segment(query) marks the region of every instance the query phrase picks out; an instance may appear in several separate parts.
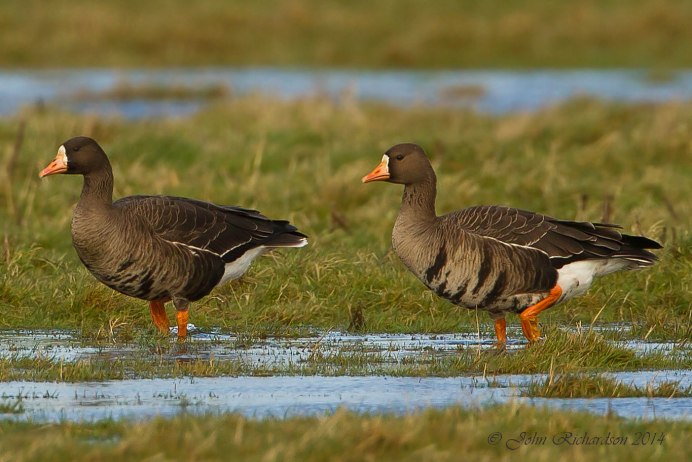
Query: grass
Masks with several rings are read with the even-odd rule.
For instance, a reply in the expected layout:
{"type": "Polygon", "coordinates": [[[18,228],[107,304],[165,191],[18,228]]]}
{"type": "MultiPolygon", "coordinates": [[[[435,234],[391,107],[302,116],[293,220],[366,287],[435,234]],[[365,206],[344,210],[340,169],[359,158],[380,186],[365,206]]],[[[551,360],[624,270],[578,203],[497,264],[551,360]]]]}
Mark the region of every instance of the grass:
{"type": "Polygon", "coordinates": [[[683,340],[690,338],[692,238],[689,233],[692,218],[692,164],[688,159],[692,104],[623,106],[581,99],[533,114],[490,117],[457,110],[405,109],[360,104],[348,99],[333,102],[316,99],[285,103],[253,96],[233,99],[186,119],[157,122],[136,122],[63,113],[51,108],[28,111],[19,117],[0,120],[1,171],[0,206],[1,231],[0,296],[1,328],[78,328],[86,336],[115,331],[124,341],[151,324],[145,303],[119,295],[96,282],[80,265],[69,240],[70,211],[80,192],[81,178],[53,177],[39,181],[36,172],[51,160],[58,145],[73,135],[86,134],[97,138],[111,156],[116,178],[116,197],[137,193],[165,193],[257,208],[272,217],[290,219],[312,239],[305,249],[280,251],[258,261],[243,279],[219,288],[203,301],[192,305],[191,321],[202,327],[216,326],[235,331],[277,333],[308,327],[346,330],[355,317],[362,332],[447,332],[489,325],[486,315],[452,306],[427,291],[405,270],[391,250],[390,236],[402,189],[394,185],[362,185],[359,178],[377,163],[382,152],[396,142],[416,140],[429,150],[439,175],[438,213],[474,204],[507,204],[569,219],[607,220],[622,224],[625,232],[645,234],[664,243],[660,263],[651,270],[616,274],[597,281],[588,295],[547,311],[541,318],[546,324],[589,325],[593,322],[622,322],[632,325],[637,337],[683,340]]]}
{"type": "Polygon", "coordinates": [[[666,75],[667,69],[689,67],[692,63],[687,44],[692,41],[692,6],[686,0],[630,0],[563,2],[528,0],[517,2],[486,2],[443,0],[433,4],[419,0],[372,2],[362,0],[342,2],[260,0],[255,2],[208,0],[194,2],[154,0],[147,2],[124,0],[97,3],[84,0],[57,1],[47,10],[39,0],[11,0],[4,2],[0,30],[0,65],[4,67],[88,67],[119,66],[134,67],[179,66],[257,65],[378,68],[447,68],[451,67],[516,68],[555,67],[654,67],[656,76],[666,75]]]}
{"type": "Polygon", "coordinates": [[[8,399],[3,396],[0,402],[0,415],[7,414],[20,414],[24,412],[24,406],[21,398],[15,399],[14,400],[8,399]]]}
{"type": "Polygon", "coordinates": [[[202,85],[198,87],[192,87],[181,85],[163,86],[165,85],[148,85],[134,84],[124,80],[115,84],[114,88],[101,92],[94,92],[86,90],[79,91],[74,97],[78,100],[96,101],[105,100],[128,100],[133,99],[162,100],[209,100],[227,98],[230,96],[231,92],[229,88],[223,85],[202,85]]]}
{"type": "Polygon", "coordinates": [[[656,384],[650,383],[643,387],[630,384],[612,378],[602,374],[563,374],[556,377],[551,376],[543,380],[533,381],[529,385],[524,393],[525,396],[554,398],[591,398],[596,396],[613,398],[630,397],[644,397],[651,398],[658,397],[667,398],[692,396],[692,386],[682,387],[678,381],[669,381],[656,384]]]}
{"type": "Polygon", "coordinates": [[[322,416],[256,420],[238,415],[197,415],[183,414],[171,419],[161,417],[141,422],[107,420],[91,423],[69,423],[45,424],[5,421],[0,422],[0,447],[16,461],[69,460],[227,460],[231,453],[235,459],[248,461],[397,460],[451,461],[459,459],[460,454],[476,460],[508,460],[520,457],[538,461],[561,459],[583,461],[595,459],[644,461],[655,460],[685,460],[689,447],[687,437],[692,429],[691,422],[627,420],[611,416],[595,416],[591,414],[541,409],[512,404],[481,409],[452,408],[443,410],[426,410],[403,416],[387,415],[363,416],[340,409],[322,416]]]}

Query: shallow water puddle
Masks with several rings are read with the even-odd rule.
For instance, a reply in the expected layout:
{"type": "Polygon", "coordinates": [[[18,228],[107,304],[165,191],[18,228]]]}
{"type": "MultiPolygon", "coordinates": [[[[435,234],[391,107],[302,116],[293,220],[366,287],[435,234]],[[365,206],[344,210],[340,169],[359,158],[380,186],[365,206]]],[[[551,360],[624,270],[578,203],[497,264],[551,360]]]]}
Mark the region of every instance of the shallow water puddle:
{"type": "MultiPolygon", "coordinates": [[[[232,335],[213,333],[209,334],[199,333],[193,335],[196,356],[208,354],[218,359],[235,359],[254,365],[262,364],[276,366],[302,363],[318,355],[323,358],[339,356],[352,356],[359,355],[377,359],[379,364],[398,364],[406,358],[414,359],[426,355],[442,356],[451,354],[460,349],[476,348],[485,349],[494,348],[494,340],[467,333],[426,335],[416,334],[381,334],[355,335],[338,332],[328,332],[314,337],[292,338],[277,338],[253,339],[249,345],[244,345],[241,349],[236,346],[238,339],[232,335]]],[[[514,349],[522,347],[523,343],[518,341],[510,341],[507,349],[514,349]]]]}
{"type": "MultiPolygon", "coordinates": [[[[203,332],[189,324],[191,341],[180,349],[172,348],[167,357],[178,360],[195,359],[235,360],[254,366],[282,366],[304,362],[318,354],[322,357],[338,355],[363,355],[377,358],[380,364],[385,363],[397,364],[406,358],[415,358],[424,355],[449,355],[460,349],[493,349],[495,341],[491,337],[480,336],[476,333],[438,334],[431,335],[417,334],[380,334],[354,335],[337,332],[329,332],[309,337],[291,338],[275,337],[244,339],[235,335],[213,331],[203,332]]],[[[66,362],[102,356],[110,358],[123,358],[142,351],[142,347],[104,344],[97,346],[85,346],[78,341],[75,333],[67,331],[0,331],[0,357],[33,357],[40,356],[66,362]]],[[[525,342],[518,340],[509,340],[507,349],[524,348],[525,342]]],[[[519,333],[515,332],[514,337],[519,338],[519,333]]],[[[170,332],[175,335],[175,327],[170,332]]]]}
{"type": "Polygon", "coordinates": [[[692,71],[670,72],[669,80],[653,80],[645,70],[551,70],[517,71],[489,70],[394,71],[309,70],[270,68],[172,68],[155,70],[71,69],[0,71],[0,115],[14,114],[23,106],[46,102],[79,112],[122,116],[132,119],[191,115],[206,104],[200,99],[105,98],[83,99],[84,93],[106,95],[125,83],[135,88],[196,88],[217,87],[228,88],[235,94],[259,93],[281,98],[325,97],[340,100],[346,95],[361,100],[403,105],[434,105],[466,107],[487,113],[499,114],[518,111],[532,111],[579,95],[624,102],[649,102],[682,101],[692,99],[692,71]]]}
{"type": "MultiPolygon", "coordinates": [[[[164,354],[164,359],[187,360],[199,359],[232,360],[256,367],[265,366],[273,367],[299,364],[308,361],[317,355],[321,358],[356,355],[377,360],[379,365],[386,364],[396,365],[405,360],[414,361],[423,357],[440,357],[452,355],[459,350],[494,350],[495,338],[489,333],[415,334],[369,334],[357,335],[332,331],[325,333],[316,332],[314,336],[294,338],[272,337],[247,339],[218,331],[200,331],[190,323],[190,342],[182,349],[171,348],[171,352],[164,354]]],[[[40,331],[20,330],[0,330],[0,357],[43,357],[65,362],[69,362],[96,357],[125,358],[144,351],[142,346],[117,344],[85,345],[79,341],[76,332],[53,330],[40,331]]],[[[657,351],[672,352],[677,345],[673,342],[646,342],[638,340],[615,342],[621,346],[641,354],[657,351]]],[[[526,344],[519,329],[509,328],[507,350],[524,349],[526,344]]],[[[609,326],[599,326],[597,331],[613,330],[609,326]]],[[[175,328],[171,328],[171,334],[175,336],[175,328]]],[[[679,354],[686,351],[678,349],[679,354]]]]}
{"type": "Polygon", "coordinates": [[[82,345],[76,338],[77,333],[73,331],[49,330],[0,330],[0,357],[45,357],[65,361],[74,361],[87,354],[94,354],[98,352],[97,348],[82,345]]]}
{"type": "MultiPolygon", "coordinates": [[[[0,414],[0,418],[31,419],[45,421],[99,419],[111,417],[145,418],[157,415],[172,415],[182,412],[237,412],[256,417],[320,414],[344,407],[360,412],[406,412],[425,407],[443,407],[451,405],[477,406],[512,401],[589,411],[601,414],[612,412],[628,417],[692,419],[692,398],[645,398],[581,399],[529,398],[520,396],[523,388],[532,381],[545,380],[545,375],[506,375],[493,377],[489,380],[479,377],[439,377],[341,376],[311,376],[229,377],[172,379],[143,379],[115,381],[68,383],[14,382],[0,383],[0,404],[11,404],[20,399],[24,412],[17,414],[0,414]]],[[[238,361],[251,366],[283,366],[303,363],[320,354],[320,361],[331,356],[365,355],[366,360],[378,361],[379,371],[384,362],[394,369],[404,360],[415,361],[425,357],[451,355],[461,349],[493,349],[494,341],[490,334],[465,333],[433,335],[411,334],[379,334],[357,335],[331,332],[311,337],[248,339],[217,332],[202,332],[193,328],[191,338],[184,353],[169,353],[163,359],[182,360],[208,359],[238,361]]],[[[85,346],[78,341],[76,333],[65,331],[0,331],[0,357],[45,357],[67,362],[91,358],[121,359],[147,352],[142,346],[113,345],[85,346]]],[[[680,389],[692,386],[692,370],[646,371],[611,374],[614,379],[643,388],[671,381],[679,382],[680,389]]],[[[674,344],[628,341],[622,345],[635,351],[670,350],[674,344]]],[[[525,343],[516,339],[509,344],[510,349],[523,348],[525,343]]],[[[519,339],[519,332],[511,332],[514,338],[519,339]]]]}
{"type": "MultiPolygon", "coordinates": [[[[521,386],[542,376],[508,375],[494,378],[492,386],[482,378],[467,377],[445,378],[416,378],[377,376],[351,377],[293,376],[162,379],[75,383],[43,383],[11,382],[0,384],[1,394],[5,400],[22,399],[24,413],[2,417],[43,421],[80,420],[96,420],[106,418],[146,418],[158,415],[170,416],[183,412],[203,413],[210,412],[237,412],[257,418],[299,415],[322,414],[344,407],[357,412],[384,412],[403,413],[426,407],[444,407],[452,405],[477,406],[514,401],[560,408],[586,410],[599,414],[614,412],[625,417],[647,418],[662,417],[677,419],[692,419],[692,398],[541,399],[521,397],[521,386]]],[[[688,386],[692,381],[692,374],[686,371],[659,371],[613,374],[614,378],[639,385],[674,380],[688,386]]]]}

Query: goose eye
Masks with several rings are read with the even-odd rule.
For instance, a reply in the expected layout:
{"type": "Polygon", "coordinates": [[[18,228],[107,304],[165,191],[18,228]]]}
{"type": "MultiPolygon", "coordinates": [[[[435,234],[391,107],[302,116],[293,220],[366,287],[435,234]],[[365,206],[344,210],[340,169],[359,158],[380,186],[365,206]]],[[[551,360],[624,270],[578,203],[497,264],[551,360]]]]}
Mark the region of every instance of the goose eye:
{"type": "Polygon", "coordinates": [[[75,152],[79,151],[80,148],[78,147],[73,147],[73,152],[75,152]]]}
{"type": "Polygon", "coordinates": [[[397,155],[396,158],[398,160],[402,160],[404,156],[400,154],[401,155],[397,155]]]}

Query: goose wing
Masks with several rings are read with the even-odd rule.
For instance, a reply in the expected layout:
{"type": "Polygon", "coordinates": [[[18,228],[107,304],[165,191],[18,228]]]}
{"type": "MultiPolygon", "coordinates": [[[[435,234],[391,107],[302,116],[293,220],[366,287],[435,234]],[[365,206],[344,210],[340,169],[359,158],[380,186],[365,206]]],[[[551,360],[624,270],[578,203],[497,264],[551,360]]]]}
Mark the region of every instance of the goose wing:
{"type": "Polygon", "coordinates": [[[461,227],[470,232],[509,244],[535,248],[547,254],[555,267],[559,268],[570,262],[587,259],[619,257],[633,260],[645,267],[657,261],[655,255],[643,249],[662,247],[657,243],[647,238],[622,234],[618,225],[610,224],[572,221],[557,219],[537,213],[519,209],[499,206],[478,206],[464,209],[454,214],[461,227]]]}
{"type": "Polygon", "coordinates": [[[220,206],[206,202],[185,198],[166,196],[130,196],[114,202],[114,206],[122,208],[124,212],[138,217],[157,237],[171,242],[205,250],[218,254],[226,263],[235,260],[250,248],[262,245],[271,245],[277,243],[286,245],[286,241],[293,241],[297,244],[306,237],[286,221],[269,219],[257,211],[235,206],[220,206]]]}

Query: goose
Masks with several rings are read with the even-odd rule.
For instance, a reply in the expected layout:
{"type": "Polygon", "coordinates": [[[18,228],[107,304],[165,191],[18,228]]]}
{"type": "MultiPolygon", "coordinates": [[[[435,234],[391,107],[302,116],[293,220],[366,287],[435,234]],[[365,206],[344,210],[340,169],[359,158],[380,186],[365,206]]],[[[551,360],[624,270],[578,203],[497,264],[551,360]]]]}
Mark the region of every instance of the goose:
{"type": "Polygon", "coordinates": [[[61,144],[54,160],[38,174],[41,178],[57,174],[83,175],[83,188],[73,213],[71,228],[73,245],[80,260],[96,279],[112,289],[129,296],[148,301],[153,323],[162,333],[169,334],[169,325],[164,303],[172,301],[176,311],[177,334],[179,341],[186,338],[189,305],[207,295],[217,285],[242,276],[256,258],[275,248],[306,246],[308,238],[287,221],[269,219],[257,211],[235,206],[222,206],[189,198],[155,195],[139,195],[124,197],[113,202],[113,173],[108,157],[96,141],[80,135],[61,144]]]}
{"type": "Polygon", "coordinates": [[[498,348],[504,348],[507,340],[505,315],[512,312],[519,315],[523,333],[530,345],[539,339],[538,314],[556,304],[586,293],[594,278],[618,271],[648,267],[655,264],[657,257],[646,249],[661,249],[661,244],[645,237],[622,234],[616,224],[567,221],[533,212],[504,206],[472,206],[438,217],[435,209],[436,189],[436,175],[424,150],[416,144],[404,143],[391,147],[383,156],[380,164],[362,179],[363,183],[382,181],[404,185],[401,207],[392,230],[393,249],[405,266],[428,288],[455,305],[487,311],[493,320],[498,348]]]}

